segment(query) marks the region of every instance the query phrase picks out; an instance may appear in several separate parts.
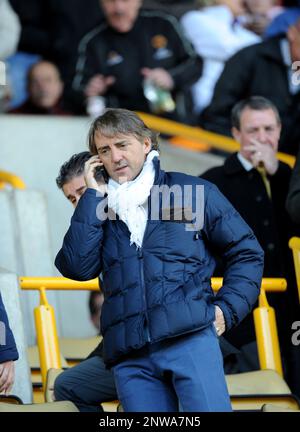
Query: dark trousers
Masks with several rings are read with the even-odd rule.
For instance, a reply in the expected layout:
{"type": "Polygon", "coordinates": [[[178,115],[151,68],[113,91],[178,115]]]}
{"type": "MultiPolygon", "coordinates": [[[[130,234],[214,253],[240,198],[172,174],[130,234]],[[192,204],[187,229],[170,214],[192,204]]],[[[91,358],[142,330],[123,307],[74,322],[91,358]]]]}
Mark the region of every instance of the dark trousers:
{"type": "Polygon", "coordinates": [[[72,401],[78,408],[82,412],[97,412],[102,411],[100,403],[113,400],[118,399],[115,386],[112,372],[106,369],[102,357],[96,356],[80,362],[80,364],[65,371],[56,379],[54,387],[54,393],[57,401],[66,400],[72,401]]]}

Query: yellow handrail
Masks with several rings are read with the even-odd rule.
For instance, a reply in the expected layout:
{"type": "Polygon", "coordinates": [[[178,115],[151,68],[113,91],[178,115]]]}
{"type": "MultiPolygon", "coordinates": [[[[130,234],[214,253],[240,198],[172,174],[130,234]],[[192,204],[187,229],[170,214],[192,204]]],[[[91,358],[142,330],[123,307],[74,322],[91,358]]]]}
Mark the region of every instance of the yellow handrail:
{"type": "Polygon", "coordinates": [[[24,290],[40,290],[42,287],[49,290],[86,290],[95,291],[99,290],[99,279],[97,278],[87,281],[82,282],[62,277],[19,277],[20,287],[24,290]]]}
{"type": "MultiPolygon", "coordinates": [[[[45,386],[47,373],[48,369],[61,367],[60,359],[60,355],[54,311],[52,307],[48,303],[45,290],[86,290],[95,291],[100,289],[98,277],[92,280],[81,282],[61,277],[19,277],[20,287],[25,290],[38,290],[40,293],[40,305],[35,310],[35,320],[38,342],[43,386],[45,386]]],[[[261,369],[273,369],[282,375],[282,369],[275,317],[274,311],[269,306],[266,298],[265,291],[269,291],[282,292],[286,290],[287,284],[285,279],[279,278],[263,278],[261,288],[261,293],[259,297],[259,306],[254,312],[254,319],[258,348],[259,358],[261,369]]],[[[213,290],[218,291],[222,286],[223,278],[212,278],[211,281],[213,290]]]]}
{"type": "MultiPolygon", "coordinates": [[[[139,115],[148,127],[156,131],[173,136],[180,136],[195,141],[195,145],[193,145],[193,150],[197,150],[197,141],[199,144],[199,150],[203,150],[203,142],[208,144],[217,149],[231,153],[239,150],[240,146],[235,140],[229,137],[207,131],[199,127],[189,126],[170,120],[162,118],[146,113],[138,112],[137,114],[139,115]]],[[[295,157],[284,153],[277,152],[278,159],[293,167],[295,163],[295,157]]],[[[185,147],[185,143],[183,143],[181,147],[185,147]]]]}
{"type": "Polygon", "coordinates": [[[9,184],[15,188],[18,189],[25,189],[26,187],[25,183],[24,182],[21,178],[14,174],[8,172],[2,171],[0,171],[0,189],[4,188],[5,184],[9,184]]]}
{"type": "Polygon", "coordinates": [[[289,246],[293,253],[294,266],[295,270],[297,286],[298,287],[299,303],[300,301],[300,238],[298,237],[292,237],[289,242],[289,246]]]}
{"type": "MultiPolygon", "coordinates": [[[[95,291],[100,290],[99,279],[97,278],[82,282],[62,277],[22,277],[19,278],[20,286],[23,290],[40,290],[42,287],[51,290],[84,290],[95,291]]],[[[261,288],[268,292],[282,292],[286,290],[287,286],[286,280],[283,278],[263,278],[261,288]]],[[[222,287],[223,279],[224,278],[218,277],[211,278],[212,288],[214,291],[218,291],[222,287]]]]}

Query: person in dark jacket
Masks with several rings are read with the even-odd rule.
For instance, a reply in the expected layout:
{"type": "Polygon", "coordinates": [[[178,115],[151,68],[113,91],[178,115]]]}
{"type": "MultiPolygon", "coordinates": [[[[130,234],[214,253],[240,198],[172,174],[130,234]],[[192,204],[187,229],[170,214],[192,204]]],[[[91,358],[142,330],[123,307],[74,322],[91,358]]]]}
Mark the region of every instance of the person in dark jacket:
{"type": "Polygon", "coordinates": [[[257,95],[265,97],[274,103],[279,112],[283,127],[279,146],[280,150],[287,153],[297,154],[300,141],[299,125],[300,121],[300,103],[299,68],[294,69],[294,63],[300,59],[300,20],[295,24],[290,26],[286,35],[282,35],[243,49],[228,60],[222,73],[216,85],[211,103],[204,112],[200,122],[205,129],[218,133],[230,136],[231,128],[230,113],[234,105],[243,99],[257,95]]]}
{"type": "MultiPolygon", "coordinates": [[[[112,372],[106,368],[103,359],[103,344],[102,340],[89,356],[78,365],[67,370],[60,374],[55,381],[54,390],[55,400],[70,400],[75,404],[81,412],[96,412],[103,411],[100,404],[106,401],[116,400],[118,398],[112,372]]],[[[61,166],[56,182],[58,187],[62,190],[65,196],[76,209],[82,195],[83,195],[87,188],[84,176],[84,164],[93,156],[87,151],[85,151],[74,155],[61,166]]],[[[100,327],[100,323],[98,323],[100,311],[95,316],[95,312],[93,302],[90,302],[90,309],[94,324],[100,327]]],[[[92,292],[93,295],[101,293],[92,292]]]]}
{"type": "Polygon", "coordinates": [[[85,165],[85,177],[88,188],[81,197],[73,215],[70,227],[55,261],[56,266],[64,276],[77,280],[87,280],[100,275],[104,299],[101,317],[104,362],[113,370],[119,398],[126,411],[177,411],[179,406],[185,411],[231,411],[217,336],[236,325],[249,313],[258,296],[263,266],[263,253],[252,231],[216,187],[207,181],[180,173],[164,172],[160,167],[157,150],[157,135],[149,129],[135,113],[122,109],[109,109],[92,123],[89,134],[90,152],[95,155],[85,165]],[[218,251],[225,261],[226,271],[222,289],[214,297],[210,281],[215,266],[214,251],[218,251]],[[97,167],[105,171],[108,182],[103,178],[100,185],[94,176],[97,167]]]}
{"type": "Polygon", "coordinates": [[[0,393],[8,394],[11,389],[13,385],[15,376],[14,367],[14,361],[18,360],[18,353],[13,334],[10,328],[6,311],[2,299],[0,292],[0,393]]]}
{"type": "MultiPolygon", "coordinates": [[[[118,398],[112,372],[106,368],[103,359],[103,343],[102,340],[89,356],[78,365],[65,371],[56,379],[54,387],[55,400],[69,400],[76,404],[79,410],[83,412],[99,412],[102,402],[113,400],[118,398]]],[[[56,180],[57,185],[63,192],[65,196],[75,208],[87,188],[84,176],[84,164],[93,156],[87,151],[85,151],[74,155],[61,166],[59,174],[56,180]]],[[[101,311],[94,304],[94,297],[100,295],[102,300],[102,292],[91,292],[90,305],[90,311],[94,325],[100,330],[100,322],[99,318],[101,311]]],[[[225,341],[222,335],[219,339],[222,355],[226,358],[238,352],[235,348],[225,341]]],[[[96,173],[96,180],[101,173],[96,173]]]]}
{"type": "Polygon", "coordinates": [[[300,224],[300,148],[299,150],[296,161],[292,174],[290,182],[286,205],[287,210],[291,218],[296,224],[300,224]]]}
{"type": "Polygon", "coordinates": [[[78,50],[78,58],[76,74],[73,81],[74,101],[85,102],[87,98],[101,96],[105,98],[106,106],[113,107],[118,107],[149,112],[158,109],[164,114],[186,121],[192,120],[188,104],[191,85],[200,77],[202,69],[202,60],[197,55],[189,42],[185,39],[177,21],[173,16],[160,12],[140,11],[141,0],[101,0],[101,4],[107,21],[86,34],[81,41],[78,50]],[[161,92],[170,92],[176,103],[175,112],[172,102],[161,92]],[[148,86],[143,88],[146,79],[148,86]],[[167,99],[168,103],[164,104],[167,99]]]}
{"type": "MultiPolygon", "coordinates": [[[[278,144],[281,128],[281,124],[278,111],[272,102],[262,97],[256,96],[239,102],[232,110],[232,135],[241,145],[240,151],[229,156],[223,166],[211,168],[200,176],[216,184],[253,230],[265,253],[264,277],[283,277],[287,279],[288,289],[286,293],[268,294],[269,304],[275,308],[280,344],[282,351],[287,381],[293,390],[299,392],[295,375],[297,367],[293,366],[294,348],[291,343],[291,325],[297,315],[297,292],[294,277],[292,254],[288,247],[289,238],[296,233],[296,229],[285,209],[285,205],[291,173],[290,166],[278,160],[277,155],[278,144]]],[[[241,324],[226,335],[227,339],[242,351],[243,356],[238,356],[237,372],[243,372],[257,369],[258,365],[253,318],[249,315],[241,324]]],[[[219,268],[219,277],[223,269],[219,268]]]]}

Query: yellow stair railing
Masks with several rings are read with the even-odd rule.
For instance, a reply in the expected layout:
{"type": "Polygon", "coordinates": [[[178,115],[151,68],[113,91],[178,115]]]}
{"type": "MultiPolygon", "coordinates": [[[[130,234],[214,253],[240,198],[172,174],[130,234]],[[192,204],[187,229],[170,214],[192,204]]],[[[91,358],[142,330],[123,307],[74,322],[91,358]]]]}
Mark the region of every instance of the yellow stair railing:
{"type": "Polygon", "coordinates": [[[289,246],[291,250],[292,249],[294,264],[296,279],[298,291],[299,301],[300,303],[300,238],[298,237],[292,237],[289,242],[289,246]]]}
{"type": "MultiPolygon", "coordinates": [[[[45,387],[47,372],[50,368],[61,368],[60,354],[54,310],[49,304],[46,297],[45,290],[91,290],[95,291],[100,289],[98,278],[89,281],[81,282],[61,277],[20,277],[20,287],[24,290],[38,290],[40,293],[40,306],[36,307],[34,311],[41,370],[42,380],[43,385],[45,387]]],[[[260,365],[260,369],[271,369],[276,370],[282,377],[282,368],[274,309],[269,307],[266,297],[266,291],[279,292],[285,291],[287,285],[285,279],[277,278],[264,278],[262,282],[258,308],[254,310],[254,319],[260,365]]],[[[212,278],[212,287],[214,291],[218,291],[222,286],[222,278],[212,278]]]]}
{"type": "Polygon", "coordinates": [[[26,186],[23,180],[18,176],[14,174],[4,171],[0,171],[0,189],[3,189],[5,186],[5,184],[9,184],[13,187],[17,189],[24,189],[27,187],[26,186]]]}
{"type": "MultiPolygon", "coordinates": [[[[137,114],[139,115],[148,127],[158,132],[173,136],[181,137],[193,141],[190,143],[183,139],[182,147],[197,151],[203,151],[203,142],[219,150],[231,153],[239,150],[240,146],[237,141],[229,137],[207,131],[199,127],[185,125],[177,122],[145,113],[139,112],[137,114]]],[[[279,160],[288,164],[293,168],[295,161],[295,157],[284,153],[278,152],[277,155],[279,160]]],[[[180,140],[177,140],[177,146],[180,140]]]]}

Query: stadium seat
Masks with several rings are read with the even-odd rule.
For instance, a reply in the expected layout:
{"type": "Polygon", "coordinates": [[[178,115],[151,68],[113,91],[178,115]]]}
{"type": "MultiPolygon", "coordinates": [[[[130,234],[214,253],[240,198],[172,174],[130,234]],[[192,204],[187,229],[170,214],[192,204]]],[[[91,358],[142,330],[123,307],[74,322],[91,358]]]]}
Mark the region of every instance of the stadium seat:
{"type": "Polygon", "coordinates": [[[13,404],[0,402],[0,412],[80,412],[77,408],[72,402],[66,401],[59,402],[48,403],[34,404],[13,404]]]}

